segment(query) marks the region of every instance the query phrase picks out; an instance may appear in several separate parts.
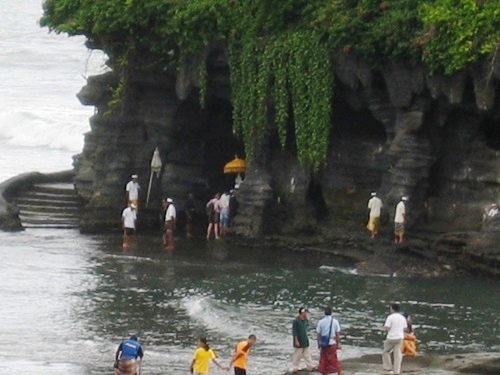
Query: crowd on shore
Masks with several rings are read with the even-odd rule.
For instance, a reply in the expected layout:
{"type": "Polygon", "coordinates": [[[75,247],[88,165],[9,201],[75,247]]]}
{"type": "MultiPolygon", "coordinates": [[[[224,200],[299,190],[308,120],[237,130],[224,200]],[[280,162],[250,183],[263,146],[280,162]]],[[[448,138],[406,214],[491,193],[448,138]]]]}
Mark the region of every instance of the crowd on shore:
{"type": "MultiPolygon", "coordinates": [[[[217,193],[206,203],[205,208],[207,219],[206,239],[208,240],[212,238],[219,239],[227,235],[231,220],[236,214],[238,205],[236,197],[236,192],[239,186],[237,183],[234,189],[221,193],[217,193]]],[[[121,219],[123,234],[123,248],[126,249],[130,247],[132,237],[136,230],[139,207],[139,196],[140,186],[138,182],[138,175],[133,174],[130,181],[126,185],[125,189],[127,206],[123,209],[121,219]]],[[[162,204],[160,216],[160,221],[162,229],[162,241],[167,251],[174,250],[175,246],[175,231],[177,227],[177,211],[172,198],[168,197],[162,199],[162,204]]],[[[185,233],[187,238],[193,237],[193,223],[197,215],[197,210],[193,194],[189,193],[186,200],[184,212],[185,218],[185,233]]]]}
{"type": "MultiPolygon", "coordinates": [[[[236,213],[238,205],[236,195],[239,184],[235,184],[235,189],[216,194],[206,203],[205,207],[207,222],[206,239],[219,239],[227,235],[230,224],[236,213]]],[[[131,237],[135,231],[139,206],[139,196],[140,186],[138,182],[138,175],[133,174],[125,189],[127,206],[122,213],[122,227],[124,232],[123,247],[128,249],[131,237]]],[[[174,236],[177,225],[177,212],[172,198],[167,197],[162,200],[162,212],[160,218],[163,234],[163,244],[167,250],[172,250],[176,247],[174,236]]],[[[405,241],[408,218],[408,205],[410,198],[404,194],[395,206],[393,218],[394,228],[394,244],[401,244],[405,241]]],[[[368,213],[368,222],[366,226],[372,239],[376,239],[379,235],[382,212],[384,205],[382,199],[373,191],[367,205],[368,213]]],[[[197,215],[197,211],[194,197],[191,192],[186,199],[184,212],[186,221],[185,233],[188,238],[193,237],[193,221],[197,215]]],[[[483,221],[489,220],[499,215],[499,206],[494,203],[484,211],[483,221]]],[[[424,220],[427,221],[430,210],[429,203],[424,201],[424,220]]]]}
{"type": "MultiPolygon", "coordinates": [[[[293,351],[291,361],[293,374],[303,369],[310,372],[318,372],[324,375],[341,375],[342,369],[337,353],[341,348],[341,327],[339,321],[332,316],[332,307],[328,306],[324,310],[324,316],[317,324],[315,329],[318,348],[320,352],[319,364],[314,365],[311,357],[309,334],[309,310],[303,307],[299,308],[297,317],[292,321],[292,329],[293,351]],[[301,361],[305,364],[305,368],[300,369],[301,361]]],[[[403,356],[416,356],[416,338],[412,330],[411,317],[407,314],[401,312],[398,304],[394,303],[389,306],[389,313],[383,326],[387,334],[383,344],[382,363],[384,371],[388,374],[400,375],[403,356]]],[[[251,333],[247,339],[239,342],[236,347],[227,367],[217,361],[217,354],[210,348],[206,337],[200,337],[197,341],[197,346],[189,367],[190,372],[196,375],[208,375],[211,361],[220,369],[228,371],[233,367],[235,375],[246,375],[248,355],[257,341],[257,337],[251,333]]],[[[115,354],[115,375],[139,375],[141,361],[144,351],[136,335],[121,342],[115,354]]]]}

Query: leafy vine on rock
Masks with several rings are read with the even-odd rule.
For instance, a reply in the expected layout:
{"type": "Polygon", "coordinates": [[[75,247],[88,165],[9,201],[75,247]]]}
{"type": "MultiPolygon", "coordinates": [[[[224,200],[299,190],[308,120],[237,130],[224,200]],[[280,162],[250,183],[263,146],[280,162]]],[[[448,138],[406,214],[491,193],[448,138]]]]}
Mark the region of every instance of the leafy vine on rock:
{"type": "MultiPolygon", "coordinates": [[[[426,64],[430,74],[438,73],[451,74],[491,55],[497,50],[500,42],[500,0],[314,0],[135,0],[45,0],[43,16],[40,23],[54,31],[86,36],[92,44],[106,50],[113,68],[126,58],[132,48],[138,57],[147,53],[149,61],[161,68],[182,63],[180,56],[187,54],[201,54],[211,42],[223,42],[228,46],[232,91],[234,131],[244,139],[248,158],[252,157],[254,140],[268,131],[267,122],[273,117],[281,145],[286,148],[287,139],[295,139],[298,159],[317,170],[326,158],[331,124],[331,101],[333,94],[332,53],[355,53],[375,67],[394,60],[426,64]],[[288,137],[288,129],[293,129],[293,137],[288,137]]],[[[200,99],[203,105],[206,93],[206,69],[200,64],[200,99]]],[[[124,83],[115,94],[125,95],[127,87],[124,83]]],[[[118,74],[125,74],[125,69],[118,68],[118,74]]]]}

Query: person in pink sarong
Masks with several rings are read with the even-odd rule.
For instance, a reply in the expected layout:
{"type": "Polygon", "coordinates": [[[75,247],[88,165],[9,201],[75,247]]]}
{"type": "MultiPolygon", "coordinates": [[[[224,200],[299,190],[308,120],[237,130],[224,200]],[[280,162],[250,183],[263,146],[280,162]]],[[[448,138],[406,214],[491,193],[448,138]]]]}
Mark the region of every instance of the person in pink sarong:
{"type": "Polygon", "coordinates": [[[316,329],[318,341],[318,346],[320,350],[320,360],[317,369],[321,374],[325,375],[336,374],[341,375],[341,365],[337,355],[337,350],[341,349],[340,342],[340,333],[341,329],[338,321],[332,317],[332,308],[328,305],[325,309],[325,317],[319,321],[316,329]],[[328,337],[328,342],[321,346],[321,337],[328,337]]]}

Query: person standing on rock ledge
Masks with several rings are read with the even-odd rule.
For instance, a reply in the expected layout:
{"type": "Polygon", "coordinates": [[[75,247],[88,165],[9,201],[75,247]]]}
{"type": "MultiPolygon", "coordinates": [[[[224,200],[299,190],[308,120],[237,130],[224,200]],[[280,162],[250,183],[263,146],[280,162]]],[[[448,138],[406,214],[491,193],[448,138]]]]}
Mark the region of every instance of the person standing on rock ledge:
{"type": "Polygon", "coordinates": [[[367,225],[367,229],[371,232],[371,238],[374,239],[378,234],[380,223],[381,210],[383,206],[382,200],[378,197],[376,192],[371,192],[371,198],[368,202],[369,216],[369,220],[367,225]]]}
{"type": "Polygon", "coordinates": [[[387,332],[386,340],[384,342],[383,352],[382,357],[383,369],[390,374],[399,375],[401,374],[402,354],[402,346],[405,333],[407,326],[407,322],[404,316],[400,312],[399,304],[394,303],[389,306],[389,311],[390,313],[384,324],[384,328],[387,332]],[[391,352],[393,353],[394,361],[391,361],[391,352]]]}
{"type": "Polygon", "coordinates": [[[128,182],[126,186],[126,200],[128,205],[135,204],[136,206],[136,210],[138,210],[139,204],[139,196],[140,186],[138,182],[138,175],[134,173],[131,177],[131,181],[128,182]]]}
{"type": "Polygon", "coordinates": [[[405,233],[406,213],[406,207],[405,203],[408,201],[408,197],[403,196],[399,202],[396,207],[394,219],[394,226],[395,244],[399,244],[403,243],[405,233]]]}

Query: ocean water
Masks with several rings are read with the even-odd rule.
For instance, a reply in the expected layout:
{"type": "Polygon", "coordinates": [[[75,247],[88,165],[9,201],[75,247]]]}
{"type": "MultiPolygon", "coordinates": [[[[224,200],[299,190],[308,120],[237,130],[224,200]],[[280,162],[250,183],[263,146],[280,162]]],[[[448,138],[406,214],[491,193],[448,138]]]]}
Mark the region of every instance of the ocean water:
{"type": "Polygon", "coordinates": [[[98,51],[89,51],[84,45],[84,38],[49,33],[48,29],[39,27],[38,22],[42,14],[42,0],[0,1],[0,181],[24,172],[35,171],[54,171],[72,168],[72,155],[79,153],[83,144],[83,134],[89,130],[88,119],[93,112],[93,108],[82,106],[75,95],[86,82],[85,77],[104,71],[106,58],[104,54],[98,51]]]}

